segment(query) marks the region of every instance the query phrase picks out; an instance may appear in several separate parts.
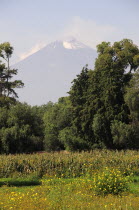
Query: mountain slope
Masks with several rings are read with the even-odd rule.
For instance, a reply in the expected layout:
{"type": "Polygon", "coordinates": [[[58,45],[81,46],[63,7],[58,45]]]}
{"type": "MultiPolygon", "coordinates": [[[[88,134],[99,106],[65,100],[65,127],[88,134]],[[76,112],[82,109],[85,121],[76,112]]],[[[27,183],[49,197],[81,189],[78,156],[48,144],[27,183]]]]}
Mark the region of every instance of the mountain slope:
{"type": "Polygon", "coordinates": [[[94,61],[97,55],[95,50],[75,40],[68,41],[57,41],[52,43],[30,56],[13,66],[18,69],[18,78],[22,80],[25,84],[24,88],[17,91],[19,96],[19,100],[23,102],[24,101],[32,105],[38,105],[45,104],[49,101],[56,102],[59,97],[66,96],[68,91],[70,90],[72,80],[79,74],[83,67],[87,64],[89,65],[89,68],[93,68],[94,61]]]}

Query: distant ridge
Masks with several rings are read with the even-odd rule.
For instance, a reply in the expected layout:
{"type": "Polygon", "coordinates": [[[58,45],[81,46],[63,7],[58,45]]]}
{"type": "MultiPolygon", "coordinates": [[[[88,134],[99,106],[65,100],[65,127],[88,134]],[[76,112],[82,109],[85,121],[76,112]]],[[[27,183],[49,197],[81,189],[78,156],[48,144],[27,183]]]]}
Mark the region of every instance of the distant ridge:
{"type": "Polygon", "coordinates": [[[45,104],[49,101],[56,102],[59,98],[67,95],[67,93],[70,89],[72,80],[79,74],[83,67],[87,64],[89,68],[93,68],[94,62],[97,55],[95,50],[72,38],[71,40],[62,40],[51,43],[46,46],[40,50],[14,65],[14,68],[18,68],[18,78],[22,80],[25,84],[25,88],[18,90],[19,100],[23,102],[26,102],[32,105],[38,105],[45,104]]]}

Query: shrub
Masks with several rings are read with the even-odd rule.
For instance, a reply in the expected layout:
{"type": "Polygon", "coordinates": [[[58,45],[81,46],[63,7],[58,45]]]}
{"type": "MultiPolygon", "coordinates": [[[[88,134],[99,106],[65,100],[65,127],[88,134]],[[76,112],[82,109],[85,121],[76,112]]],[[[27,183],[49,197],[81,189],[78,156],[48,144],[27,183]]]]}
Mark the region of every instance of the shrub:
{"type": "Polygon", "coordinates": [[[41,185],[42,182],[38,179],[36,178],[31,177],[33,178],[20,178],[14,179],[16,178],[12,179],[14,178],[6,178],[0,179],[0,187],[4,185],[11,186],[15,186],[19,187],[20,186],[30,186],[41,185]]]}
{"type": "Polygon", "coordinates": [[[128,190],[128,181],[129,183],[128,177],[123,176],[121,172],[118,170],[114,169],[110,169],[106,168],[101,174],[96,174],[94,177],[94,189],[97,195],[102,195],[113,194],[117,195],[128,190]]]}

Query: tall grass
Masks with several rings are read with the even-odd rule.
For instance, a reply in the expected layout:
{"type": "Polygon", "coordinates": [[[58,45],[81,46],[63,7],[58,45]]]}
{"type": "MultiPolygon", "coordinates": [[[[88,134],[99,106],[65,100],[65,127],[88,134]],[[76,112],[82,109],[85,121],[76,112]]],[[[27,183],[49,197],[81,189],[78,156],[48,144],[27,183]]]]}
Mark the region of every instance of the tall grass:
{"type": "Polygon", "coordinates": [[[139,192],[139,185],[138,181],[139,169],[139,151],[120,151],[97,150],[89,152],[73,153],[61,152],[26,155],[27,154],[17,155],[0,155],[0,175],[2,188],[0,186],[0,209],[37,209],[35,210],[44,209],[71,209],[69,210],[82,209],[94,210],[103,209],[121,209],[134,210],[139,209],[139,204],[138,200],[139,192]],[[39,186],[17,187],[6,187],[9,186],[31,185],[35,178],[35,183],[43,183],[39,186]],[[127,179],[130,174],[135,175],[128,178],[131,180],[127,179]]]}
{"type": "Polygon", "coordinates": [[[139,175],[139,151],[122,151],[94,150],[96,151],[76,153],[58,152],[53,153],[33,154],[9,155],[0,155],[0,178],[15,177],[19,177],[34,176],[41,177],[45,176],[52,177],[58,177],[71,178],[85,176],[91,176],[98,171],[100,171],[107,167],[110,168],[115,168],[119,170],[126,175],[130,174],[139,175]]]}

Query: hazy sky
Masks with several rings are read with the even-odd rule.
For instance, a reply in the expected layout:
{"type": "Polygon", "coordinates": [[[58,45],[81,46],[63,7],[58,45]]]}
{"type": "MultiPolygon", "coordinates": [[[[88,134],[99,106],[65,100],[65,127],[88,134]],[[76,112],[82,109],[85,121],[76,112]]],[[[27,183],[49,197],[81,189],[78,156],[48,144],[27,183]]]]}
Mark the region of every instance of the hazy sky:
{"type": "Polygon", "coordinates": [[[118,41],[124,38],[132,39],[139,46],[139,0],[118,0],[114,1],[110,0],[0,0],[0,43],[7,41],[11,43],[14,48],[14,54],[12,62],[25,58],[28,55],[36,51],[45,45],[56,40],[66,38],[64,37],[72,36],[86,44],[95,48],[96,45],[102,41],[118,41]]]}

